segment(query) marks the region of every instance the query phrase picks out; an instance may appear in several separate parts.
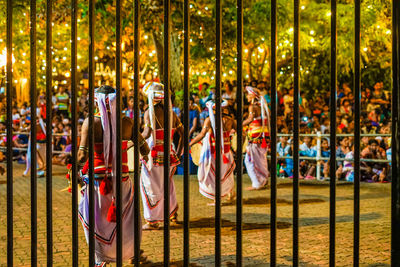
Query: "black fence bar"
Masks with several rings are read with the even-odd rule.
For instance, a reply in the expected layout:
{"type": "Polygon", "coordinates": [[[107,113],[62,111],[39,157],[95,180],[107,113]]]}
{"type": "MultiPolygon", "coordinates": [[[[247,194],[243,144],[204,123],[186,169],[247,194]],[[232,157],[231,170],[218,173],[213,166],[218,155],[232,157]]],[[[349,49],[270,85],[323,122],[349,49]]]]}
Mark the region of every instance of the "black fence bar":
{"type": "MultiPolygon", "coordinates": [[[[36,139],[37,131],[36,124],[37,116],[36,112],[31,112],[30,147],[31,152],[30,156],[31,166],[31,213],[31,266],[33,267],[37,266],[37,153],[36,155],[37,145],[36,139]]],[[[37,81],[36,74],[37,76],[36,55],[36,0],[31,0],[30,3],[30,91],[31,111],[36,111],[37,107],[37,81]]]]}
{"type": "Polygon", "coordinates": [[[293,143],[294,147],[293,158],[294,163],[293,194],[293,266],[299,266],[299,105],[300,83],[300,76],[299,72],[300,60],[300,28],[299,5],[300,0],[294,0],[294,68],[294,101],[293,130],[293,143]]]}
{"type": "Polygon", "coordinates": [[[140,12],[140,5],[139,0],[135,0],[134,3],[134,123],[133,127],[134,147],[134,256],[134,265],[138,267],[140,263],[139,256],[140,258],[140,237],[141,229],[139,228],[140,224],[140,205],[139,201],[140,189],[140,176],[139,170],[140,166],[139,161],[139,119],[140,121],[139,112],[139,78],[139,53],[140,31],[139,33],[140,22],[139,18],[140,12]]]}
{"type": "Polygon", "coordinates": [[[337,101],[336,97],[337,93],[337,60],[336,56],[337,42],[337,27],[336,23],[337,15],[337,9],[336,0],[331,0],[331,63],[330,98],[330,163],[330,215],[329,242],[330,240],[329,249],[329,266],[334,267],[335,265],[335,253],[336,215],[336,117],[337,101]]]}
{"type": "Polygon", "coordinates": [[[392,221],[391,226],[392,230],[391,235],[391,266],[400,266],[400,192],[399,173],[400,151],[399,144],[400,146],[399,121],[400,112],[399,107],[400,73],[399,71],[400,67],[399,63],[400,63],[399,55],[400,51],[400,42],[399,38],[400,30],[399,26],[400,22],[400,18],[399,14],[400,10],[400,6],[399,1],[392,0],[392,5],[392,156],[392,221]]]}
{"type": "Polygon", "coordinates": [[[53,236],[52,213],[52,155],[52,99],[53,94],[52,81],[52,6],[53,2],[52,0],[48,0],[46,7],[46,218],[47,240],[47,266],[53,266],[53,236]]]}
{"type": "Polygon", "coordinates": [[[13,156],[12,143],[12,130],[13,132],[12,123],[12,96],[13,98],[12,89],[12,22],[12,15],[13,9],[12,4],[12,0],[7,0],[7,14],[6,29],[7,41],[6,48],[7,46],[6,65],[6,87],[7,117],[7,126],[6,124],[7,132],[7,151],[6,155],[7,161],[7,266],[13,266],[13,169],[12,160],[13,156]]]}
{"type": "Polygon", "coordinates": [[[215,112],[215,129],[216,133],[214,133],[215,139],[215,157],[216,161],[215,172],[215,230],[215,266],[221,266],[221,78],[222,64],[221,60],[222,42],[222,21],[221,0],[216,0],[216,69],[215,103],[216,107],[215,112]]]}
{"type": "Polygon", "coordinates": [[[271,119],[270,123],[271,127],[270,131],[271,137],[271,186],[270,190],[271,198],[270,240],[270,264],[272,267],[276,266],[276,253],[277,215],[277,150],[277,144],[276,146],[277,138],[277,67],[277,54],[276,50],[277,44],[277,0],[271,0],[271,57],[270,61],[271,85],[271,119]]]}
{"type": "Polygon", "coordinates": [[[163,34],[164,42],[164,50],[163,57],[164,55],[163,66],[163,79],[165,92],[164,103],[164,266],[169,266],[170,262],[170,239],[169,235],[170,231],[170,193],[169,189],[170,185],[170,157],[171,135],[171,120],[174,120],[170,116],[171,114],[170,109],[172,108],[170,105],[170,63],[169,59],[170,51],[170,0],[164,0],[164,30],[163,34]]]}
{"type": "Polygon", "coordinates": [[[359,257],[360,215],[360,116],[361,80],[361,71],[360,64],[361,60],[360,55],[360,45],[361,41],[360,22],[360,0],[355,0],[355,7],[354,11],[355,17],[354,23],[355,28],[354,59],[354,85],[355,91],[354,95],[355,103],[354,108],[355,106],[354,118],[355,124],[354,131],[354,235],[353,258],[353,262],[354,266],[359,266],[359,257]]]}
{"type": "Polygon", "coordinates": [[[123,235],[122,228],[122,194],[121,188],[122,166],[122,156],[121,152],[122,144],[121,140],[122,136],[122,129],[121,131],[122,124],[121,107],[122,71],[121,48],[121,5],[122,0],[116,0],[116,67],[115,65],[116,73],[116,106],[117,104],[116,111],[117,115],[116,128],[116,140],[112,140],[116,143],[116,171],[114,179],[116,179],[116,188],[114,197],[116,197],[116,236],[117,240],[116,253],[116,263],[117,267],[122,267],[122,257],[123,253],[122,240],[123,235]]]}
{"type": "Polygon", "coordinates": [[[237,189],[236,214],[236,266],[242,266],[243,262],[242,236],[243,206],[243,162],[243,153],[242,149],[243,135],[242,136],[243,128],[243,5],[242,0],[237,0],[237,93],[236,97],[237,111],[236,117],[237,123],[237,145],[236,174],[237,189]]]}
{"type": "Polygon", "coordinates": [[[89,110],[89,126],[88,130],[89,148],[89,215],[89,266],[94,266],[95,262],[95,238],[94,234],[95,232],[94,193],[95,195],[94,188],[94,130],[93,126],[94,118],[94,99],[95,77],[94,71],[95,71],[94,57],[95,47],[95,0],[89,0],[89,110]]]}
{"type": "Polygon", "coordinates": [[[71,122],[72,128],[72,164],[71,169],[72,193],[72,266],[77,267],[78,265],[78,193],[77,172],[78,168],[77,151],[78,146],[77,141],[78,134],[77,127],[78,127],[77,122],[77,13],[78,9],[77,2],[79,0],[72,0],[71,5],[71,99],[71,112],[72,118],[71,122]]]}
{"type": "Polygon", "coordinates": [[[190,91],[189,72],[190,46],[189,48],[190,28],[190,21],[189,4],[189,0],[184,0],[184,68],[184,75],[183,79],[184,83],[184,110],[183,114],[184,134],[184,155],[183,159],[184,171],[184,183],[183,187],[184,199],[184,238],[183,242],[184,258],[184,266],[189,266],[190,262],[190,247],[189,240],[190,236],[189,232],[190,226],[190,204],[189,200],[190,192],[189,193],[190,188],[189,177],[190,179],[189,166],[189,144],[190,140],[189,133],[190,128],[189,127],[190,123],[189,118],[189,103],[190,91]]]}

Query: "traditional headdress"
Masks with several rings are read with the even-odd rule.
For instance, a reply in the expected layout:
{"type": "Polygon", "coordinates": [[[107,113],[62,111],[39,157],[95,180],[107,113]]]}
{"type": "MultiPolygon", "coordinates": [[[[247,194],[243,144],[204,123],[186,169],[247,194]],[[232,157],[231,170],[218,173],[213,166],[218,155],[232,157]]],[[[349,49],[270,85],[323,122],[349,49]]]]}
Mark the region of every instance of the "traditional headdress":
{"type": "MultiPolygon", "coordinates": [[[[215,117],[213,111],[214,108],[215,110],[216,104],[212,101],[208,101],[206,104],[207,107],[209,112],[209,116],[211,124],[215,137],[216,139],[216,122],[215,117]]],[[[224,152],[224,145],[223,128],[221,124],[221,144],[222,148],[221,149],[221,153],[223,157],[223,161],[224,163],[228,163],[229,162],[224,152]]],[[[227,101],[223,101],[221,104],[221,107],[227,107],[228,105],[227,101]]]]}
{"type": "Polygon", "coordinates": [[[107,220],[111,222],[116,222],[116,207],[114,201],[115,197],[116,181],[116,144],[115,140],[111,140],[113,136],[116,136],[116,126],[117,116],[121,115],[117,113],[116,106],[116,90],[110,86],[104,85],[95,90],[94,96],[100,115],[103,131],[103,150],[104,160],[106,168],[106,174],[101,183],[99,190],[102,195],[105,195],[113,191],[113,200],[110,206],[108,211],[107,220]],[[112,180],[110,180],[108,170],[110,155],[110,147],[112,150],[112,180]]]}
{"type": "MultiPolygon", "coordinates": [[[[163,100],[164,100],[164,85],[160,83],[154,82],[149,82],[144,85],[143,90],[143,91],[146,95],[148,99],[149,108],[148,109],[151,127],[152,129],[151,141],[149,145],[151,149],[154,144],[155,144],[155,139],[156,137],[155,132],[156,128],[155,117],[154,104],[158,103],[163,100]]],[[[171,101],[169,98],[170,104],[170,125],[169,129],[171,129],[172,125],[172,106],[171,101]]],[[[149,164],[148,168],[151,169],[153,165],[153,160],[151,156],[149,159],[149,164]]]]}
{"type": "Polygon", "coordinates": [[[270,118],[268,106],[266,101],[263,95],[261,95],[260,91],[256,88],[250,86],[246,86],[245,88],[249,94],[255,96],[256,99],[258,100],[261,107],[261,116],[263,132],[263,136],[262,147],[266,148],[267,146],[266,142],[265,137],[264,127],[266,127],[264,120],[267,119],[268,121],[268,128],[270,131],[270,118]]]}

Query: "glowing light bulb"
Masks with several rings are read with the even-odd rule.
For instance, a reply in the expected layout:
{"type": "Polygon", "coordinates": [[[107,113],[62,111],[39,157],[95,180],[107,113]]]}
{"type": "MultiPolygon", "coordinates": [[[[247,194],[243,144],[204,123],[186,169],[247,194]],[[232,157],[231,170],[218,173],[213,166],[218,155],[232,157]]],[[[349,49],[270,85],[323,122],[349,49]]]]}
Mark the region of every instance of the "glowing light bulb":
{"type": "Polygon", "coordinates": [[[331,12],[329,10],[326,14],[326,16],[331,16],[331,12]]]}
{"type": "Polygon", "coordinates": [[[313,31],[312,29],[310,32],[310,35],[314,35],[315,33],[314,29],[313,31]]]}
{"type": "Polygon", "coordinates": [[[310,41],[312,43],[315,41],[314,38],[311,38],[310,41]]]}
{"type": "Polygon", "coordinates": [[[144,38],[146,41],[148,39],[148,35],[145,35],[144,38]]]}
{"type": "Polygon", "coordinates": [[[366,52],[368,49],[367,47],[364,47],[363,50],[364,51],[366,52]]]}

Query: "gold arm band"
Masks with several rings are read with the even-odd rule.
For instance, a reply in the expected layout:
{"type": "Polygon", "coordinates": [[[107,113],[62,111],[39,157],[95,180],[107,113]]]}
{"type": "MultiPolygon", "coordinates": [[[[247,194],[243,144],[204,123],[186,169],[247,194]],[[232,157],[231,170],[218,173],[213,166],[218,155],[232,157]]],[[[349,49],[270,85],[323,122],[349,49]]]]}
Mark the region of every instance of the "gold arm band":
{"type": "Polygon", "coordinates": [[[88,152],[89,151],[88,147],[83,146],[79,146],[79,150],[81,150],[85,152],[88,152]]]}
{"type": "Polygon", "coordinates": [[[139,147],[143,146],[146,141],[145,139],[141,140],[139,143],[139,147]]]}

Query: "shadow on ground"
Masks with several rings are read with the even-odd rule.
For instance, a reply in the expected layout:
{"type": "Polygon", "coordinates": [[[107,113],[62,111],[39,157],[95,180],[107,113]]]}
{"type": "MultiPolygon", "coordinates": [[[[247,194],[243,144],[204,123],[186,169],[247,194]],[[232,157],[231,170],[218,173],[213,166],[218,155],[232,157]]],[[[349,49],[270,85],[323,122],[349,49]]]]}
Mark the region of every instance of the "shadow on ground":
{"type": "MultiPolygon", "coordinates": [[[[211,234],[212,235],[214,234],[215,222],[214,218],[200,218],[196,219],[192,219],[190,222],[190,232],[197,232],[202,235],[207,235],[211,234]]],[[[243,222],[243,230],[247,231],[252,230],[265,230],[270,229],[270,225],[271,224],[267,223],[243,222]]],[[[222,234],[230,234],[228,233],[236,231],[236,222],[222,218],[221,222],[222,234]]],[[[277,229],[285,229],[291,227],[291,223],[287,222],[283,222],[277,221],[277,229]]],[[[179,222],[170,226],[170,230],[183,229],[183,222],[179,222]]]]}

